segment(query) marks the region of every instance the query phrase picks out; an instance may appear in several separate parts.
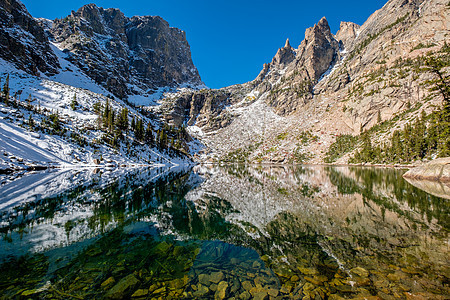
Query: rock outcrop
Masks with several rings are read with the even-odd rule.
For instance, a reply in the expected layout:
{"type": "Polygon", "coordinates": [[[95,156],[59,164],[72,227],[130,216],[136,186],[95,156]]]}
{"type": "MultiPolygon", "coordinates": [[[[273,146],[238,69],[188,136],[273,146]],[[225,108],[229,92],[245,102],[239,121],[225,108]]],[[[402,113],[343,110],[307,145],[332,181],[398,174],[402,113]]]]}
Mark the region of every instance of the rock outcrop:
{"type": "Polygon", "coordinates": [[[0,57],[6,60],[14,63],[16,67],[33,75],[38,75],[42,72],[48,75],[55,75],[60,67],[57,58],[50,49],[50,45],[42,27],[39,24],[28,12],[24,5],[20,1],[12,0],[0,1],[0,57]]]}
{"type": "Polygon", "coordinates": [[[68,59],[79,67],[95,81],[103,86],[117,96],[124,98],[130,94],[138,94],[145,95],[150,94],[160,87],[175,87],[181,85],[203,85],[199,74],[192,61],[189,44],[186,39],[185,32],[177,28],[170,27],[168,23],[159,16],[149,16],[128,18],[118,9],[105,9],[89,3],[65,18],[55,20],[49,30],[50,36],[57,45],[66,52],[70,54],[68,59]]]}
{"type": "Polygon", "coordinates": [[[230,92],[221,90],[201,90],[185,93],[178,97],[175,97],[174,102],[170,104],[170,113],[165,114],[165,119],[170,123],[176,126],[182,126],[182,124],[186,124],[189,126],[195,125],[203,128],[206,132],[225,127],[230,124],[232,119],[230,115],[222,112],[232,101],[230,92]]]}
{"type": "Polygon", "coordinates": [[[450,157],[436,159],[422,166],[417,167],[410,170],[403,175],[403,177],[413,179],[426,180],[446,182],[450,182],[450,157]]]}
{"type": "Polygon", "coordinates": [[[339,31],[337,32],[335,36],[336,40],[340,41],[341,45],[344,50],[348,49],[350,45],[351,45],[358,35],[358,30],[359,32],[360,27],[359,25],[351,22],[341,22],[339,31]]]}
{"type": "Polygon", "coordinates": [[[328,22],[324,16],[317,24],[310,28],[306,29],[305,38],[296,50],[292,48],[287,39],[285,47],[279,49],[271,63],[263,66],[263,69],[255,80],[251,83],[258,91],[262,93],[270,91],[267,102],[279,115],[288,115],[300,108],[313,97],[313,86],[318,82],[321,77],[340,57],[340,48],[339,43],[332,34],[328,22]]]}

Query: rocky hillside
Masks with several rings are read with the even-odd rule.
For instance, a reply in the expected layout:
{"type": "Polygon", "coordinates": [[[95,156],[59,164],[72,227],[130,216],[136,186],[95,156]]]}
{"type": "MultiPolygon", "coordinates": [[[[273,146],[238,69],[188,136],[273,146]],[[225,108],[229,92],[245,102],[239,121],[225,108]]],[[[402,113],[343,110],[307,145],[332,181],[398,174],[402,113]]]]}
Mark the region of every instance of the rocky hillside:
{"type": "Polygon", "coordinates": [[[202,85],[199,74],[191,59],[190,47],[187,41],[185,32],[177,28],[170,27],[168,23],[159,16],[149,16],[128,18],[118,9],[101,9],[94,4],[90,4],[82,7],[77,11],[62,19],[57,19],[47,24],[51,40],[55,42],[61,50],[70,52],[69,60],[78,66],[93,79],[117,96],[123,98],[130,94],[150,95],[161,87],[175,87],[183,84],[202,85]]]}
{"type": "Polygon", "coordinates": [[[66,59],[78,67],[88,76],[115,96],[139,104],[149,104],[159,90],[189,86],[193,87],[204,86],[191,58],[190,47],[187,41],[185,32],[177,28],[170,27],[165,20],[157,16],[127,17],[118,9],[102,9],[93,4],[85,5],[65,18],[52,20],[34,19],[20,1],[0,1],[0,57],[15,64],[19,68],[33,75],[38,75],[42,72],[50,76],[60,72],[61,68],[50,44],[53,44],[67,55],[66,59]]]}
{"type": "MultiPolygon", "coordinates": [[[[394,130],[403,128],[406,123],[417,118],[422,112],[426,115],[442,104],[443,95],[430,90],[436,75],[426,67],[428,58],[441,59],[449,56],[445,42],[449,40],[450,27],[449,16],[450,8],[447,0],[391,0],[360,26],[350,22],[342,22],[339,31],[333,35],[325,18],[306,30],[305,38],[297,48],[293,48],[288,40],[283,48],[279,49],[272,61],[265,65],[256,79],[247,83],[217,90],[204,90],[194,94],[168,95],[163,111],[169,119],[176,123],[189,120],[190,130],[201,138],[208,147],[203,158],[226,161],[276,162],[323,162],[329,153],[330,146],[343,134],[358,136],[361,132],[368,131],[374,144],[381,144],[391,137],[394,130]],[[209,101],[194,101],[194,99],[209,99],[209,101]]],[[[358,140],[332,160],[345,163],[355,150],[363,145],[358,140]]],[[[444,65],[440,72],[448,76],[449,68],[444,65]]]]}
{"type": "Polygon", "coordinates": [[[26,169],[57,166],[90,165],[120,166],[191,163],[190,152],[200,146],[181,128],[171,127],[147,110],[134,106],[133,100],[143,100],[147,103],[153,103],[151,95],[158,89],[203,84],[191,60],[189,47],[183,31],[169,27],[168,23],[159,17],[139,17],[127,18],[119,10],[98,8],[94,5],[86,5],[65,19],[52,21],[33,18],[19,0],[0,1],[0,154],[0,173],[26,169]]]}
{"type": "Polygon", "coordinates": [[[60,67],[57,58],[50,49],[50,45],[42,27],[38,23],[28,12],[23,4],[18,1],[6,1],[2,0],[0,3],[0,57],[15,64],[18,68],[34,75],[39,75],[41,71],[48,75],[52,75],[57,73],[60,67]]]}

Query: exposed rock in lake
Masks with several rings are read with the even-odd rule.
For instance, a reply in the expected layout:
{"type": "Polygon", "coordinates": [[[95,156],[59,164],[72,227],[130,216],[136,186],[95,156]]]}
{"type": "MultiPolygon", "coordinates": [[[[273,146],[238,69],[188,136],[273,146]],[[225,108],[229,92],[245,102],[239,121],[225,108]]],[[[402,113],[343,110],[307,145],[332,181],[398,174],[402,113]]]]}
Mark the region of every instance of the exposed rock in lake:
{"type": "Polygon", "coordinates": [[[407,178],[416,179],[437,181],[444,182],[450,182],[450,157],[445,157],[447,158],[442,158],[434,160],[422,166],[417,167],[412,169],[405,173],[403,177],[407,178]]]}

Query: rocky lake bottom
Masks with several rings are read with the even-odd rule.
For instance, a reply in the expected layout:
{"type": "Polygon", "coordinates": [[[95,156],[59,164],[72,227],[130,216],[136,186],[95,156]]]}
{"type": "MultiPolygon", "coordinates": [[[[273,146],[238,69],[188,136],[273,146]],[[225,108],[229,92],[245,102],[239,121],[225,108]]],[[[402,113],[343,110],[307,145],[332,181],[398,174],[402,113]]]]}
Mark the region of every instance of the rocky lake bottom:
{"type": "Polygon", "coordinates": [[[450,299],[449,201],[419,190],[401,177],[405,170],[369,167],[212,165],[208,166],[161,168],[55,170],[26,173],[16,179],[7,174],[0,178],[0,299],[300,299],[450,299]]]}

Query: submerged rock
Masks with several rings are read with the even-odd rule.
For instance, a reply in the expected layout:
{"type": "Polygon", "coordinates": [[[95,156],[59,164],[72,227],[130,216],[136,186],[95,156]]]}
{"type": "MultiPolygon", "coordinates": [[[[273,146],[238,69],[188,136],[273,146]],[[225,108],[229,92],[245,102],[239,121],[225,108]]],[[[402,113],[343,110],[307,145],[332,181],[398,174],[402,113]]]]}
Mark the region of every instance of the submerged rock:
{"type": "Polygon", "coordinates": [[[140,281],[132,274],[129,275],[122,279],[110,290],[108,292],[105,296],[105,298],[110,299],[123,299],[130,295],[137,286],[139,285],[140,281]]]}
{"type": "Polygon", "coordinates": [[[159,254],[166,254],[171,247],[171,245],[164,241],[160,243],[155,247],[154,251],[159,254]]]}
{"type": "Polygon", "coordinates": [[[215,294],[215,299],[224,299],[227,297],[228,293],[228,288],[229,286],[227,282],[223,281],[221,281],[218,285],[217,290],[215,294]]]}
{"type": "Polygon", "coordinates": [[[209,278],[209,282],[210,281],[217,284],[218,283],[224,278],[224,276],[223,272],[215,272],[211,273],[211,274],[209,278]]]}
{"type": "Polygon", "coordinates": [[[302,273],[306,275],[313,275],[318,274],[318,271],[316,269],[310,268],[300,267],[300,266],[296,268],[302,273]]]}
{"type": "Polygon", "coordinates": [[[243,286],[244,290],[249,291],[254,287],[252,283],[249,281],[243,281],[242,284],[242,288],[243,286]]]}
{"type": "Polygon", "coordinates": [[[262,291],[260,292],[259,292],[255,294],[253,299],[258,300],[262,300],[269,299],[268,293],[266,291],[262,291]]]}
{"type": "Polygon", "coordinates": [[[246,300],[247,300],[251,298],[251,294],[247,291],[242,292],[239,296],[239,299],[246,300]]]}
{"type": "Polygon", "coordinates": [[[104,289],[108,289],[114,285],[115,281],[116,280],[112,277],[110,277],[104,281],[101,285],[101,288],[104,289]]]}
{"type": "Polygon", "coordinates": [[[202,297],[208,294],[210,291],[206,286],[200,285],[199,285],[197,289],[193,294],[195,297],[202,297]]]}
{"type": "Polygon", "coordinates": [[[358,267],[354,268],[350,270],[351,272],[352,273],[364,278],[369,276],[369,272],[365,269],[361,267],[358,267]]]}
{"type": "Polygon", "coordinates": [[[149,291],[150,290],[144,289],[138,289],[137,291],[133,293],[132,297],[135,298],[146,297],[148,295],[149,291]]]}
{"type": "Polygon", "coordinates": [[[21,293],[21,296],[25,296],[24,297],[33,295],[37,294],[37,291],[33,289],[34,290],[26,290],[21,293]]]}

